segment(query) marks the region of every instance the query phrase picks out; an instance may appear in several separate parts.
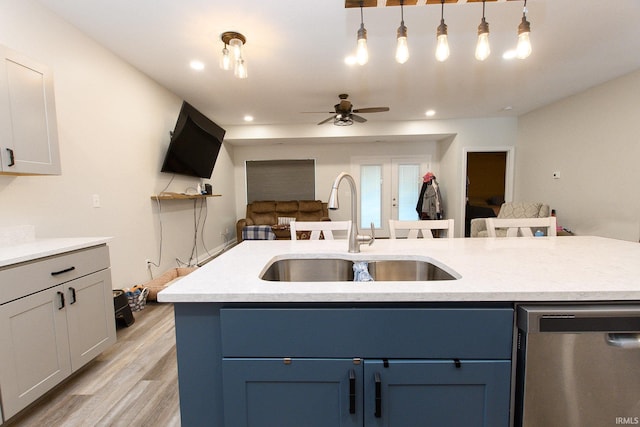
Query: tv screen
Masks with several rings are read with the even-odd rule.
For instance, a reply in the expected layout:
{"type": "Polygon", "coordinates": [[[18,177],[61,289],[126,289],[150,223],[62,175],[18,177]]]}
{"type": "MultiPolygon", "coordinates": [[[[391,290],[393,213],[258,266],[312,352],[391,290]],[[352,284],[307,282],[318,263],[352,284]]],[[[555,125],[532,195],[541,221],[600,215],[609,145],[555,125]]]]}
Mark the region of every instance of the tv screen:
{"type": "Polygon", "coordinates": [[[170,141],[161,172],[174,173],[202,178],[210,178],[220,150],[224,136],[226,131],[209,119],[184,100],[170,141]]]}

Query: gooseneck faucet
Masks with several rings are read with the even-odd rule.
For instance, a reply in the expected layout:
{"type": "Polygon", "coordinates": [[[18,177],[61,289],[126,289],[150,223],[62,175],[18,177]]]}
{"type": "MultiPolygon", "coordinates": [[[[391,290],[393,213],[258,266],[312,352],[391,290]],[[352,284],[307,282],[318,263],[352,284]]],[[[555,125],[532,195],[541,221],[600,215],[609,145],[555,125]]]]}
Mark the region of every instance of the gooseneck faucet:
{"type": "Polygon", "coordinates": [[[350,186],[351,194],[351,219],[352,223],[348,238],[349,252],[352,253],[359,253],[361,243],[368,243],[370,246],[376,240],[373,232],[374,228],[372,222],[372,235],[370,236],[358,234],[357,198],[356,185],[352,176],[345,172],[341,172],[336,178],[333,184],[329,197],[328,208],[332,210],[336,210],[339,208],[338,195],[338,189],[342,180],[346,179],[350,186]]]}

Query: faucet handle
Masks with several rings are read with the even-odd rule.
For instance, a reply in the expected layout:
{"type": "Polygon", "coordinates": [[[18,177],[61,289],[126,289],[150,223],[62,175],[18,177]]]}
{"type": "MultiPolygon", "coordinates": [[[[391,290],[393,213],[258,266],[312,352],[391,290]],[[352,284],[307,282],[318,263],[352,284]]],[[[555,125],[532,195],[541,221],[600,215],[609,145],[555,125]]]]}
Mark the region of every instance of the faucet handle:
{"type": "Polygon", "coordinates": [[[374,243],[375,239],[375,228],[373,220],[370,224],[371,228],[371,238],[368,243],[369,247],[370,246],[374,243]]]}
{"type": "Polygon", "coordinates": [[[374,224],[375,223],[371,222],[371,231],[372,231],[371,235],[356,235],[356,240],[358,245],[364,244],[365,242],[370,246],[374,243],[375,239],[374,224]]]}

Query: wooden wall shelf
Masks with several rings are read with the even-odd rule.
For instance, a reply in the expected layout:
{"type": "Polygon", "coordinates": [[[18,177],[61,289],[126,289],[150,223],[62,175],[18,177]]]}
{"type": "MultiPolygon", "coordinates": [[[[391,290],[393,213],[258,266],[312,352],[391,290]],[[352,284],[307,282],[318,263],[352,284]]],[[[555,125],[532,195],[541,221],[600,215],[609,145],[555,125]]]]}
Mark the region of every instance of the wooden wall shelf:
{"type": "Polygon", "coordinates": [[[202,195],[196,194],[169,193],[163,193],[158,195],[152,195],[150,199],[157,200],[191,200],[202,199],[210,197],[221,197],[221,194],[212,194],[210,195],[206,194],[202,195]]]}

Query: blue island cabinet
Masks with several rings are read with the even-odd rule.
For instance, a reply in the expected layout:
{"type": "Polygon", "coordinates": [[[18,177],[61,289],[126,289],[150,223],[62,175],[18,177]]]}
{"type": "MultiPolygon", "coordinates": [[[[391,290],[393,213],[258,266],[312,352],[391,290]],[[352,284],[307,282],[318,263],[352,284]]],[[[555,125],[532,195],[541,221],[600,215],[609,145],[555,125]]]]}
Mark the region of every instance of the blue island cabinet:
{"type": "Polygon", "coordinates": [[[510,306],[412,305],[363,305],[339,307],[335,305],[273,306],[250,306],[176,303],[176,325],[181,413],[183,426],[266,427],[436,426],[507,427],[510,421],[511,367],[513,329],[513,310],[510,306]]]}

